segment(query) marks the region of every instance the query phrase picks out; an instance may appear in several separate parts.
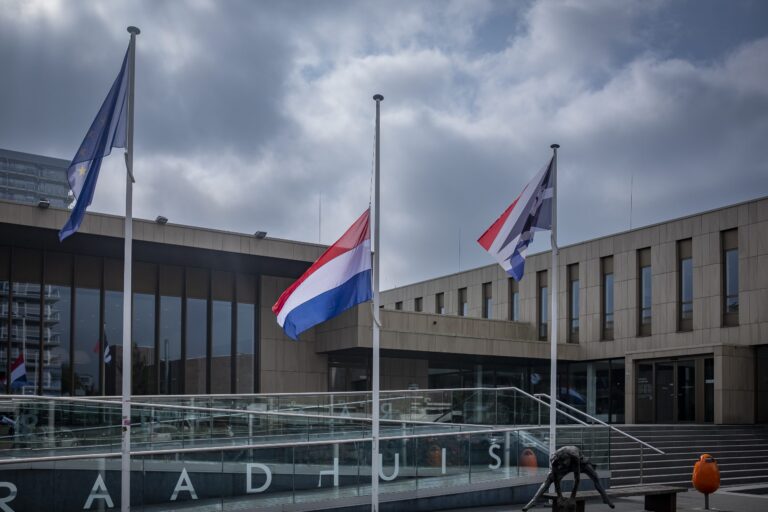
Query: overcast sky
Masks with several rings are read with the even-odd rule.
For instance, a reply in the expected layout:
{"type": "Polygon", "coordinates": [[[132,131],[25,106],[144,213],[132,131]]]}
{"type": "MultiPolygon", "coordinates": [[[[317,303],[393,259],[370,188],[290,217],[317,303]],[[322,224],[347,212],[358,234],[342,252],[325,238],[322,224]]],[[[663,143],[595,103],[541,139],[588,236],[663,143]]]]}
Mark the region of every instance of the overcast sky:
{"type": "MultiPolygon", "coordinates": [[[[561,143],[559,163],[559,241],[567,244],[627,229],[630,224],[630,183],[633,190],[633,227],[768,195],[768,2],[758,0],[618,1],[310,1],[64,1],[0,0],[0,147],[71,160],[116,75],[128,43],[127,24],[141,27],[137,51],[134,213],[143,218],[165,215],[173,222],[241,232],[268,231],[270,236],[331,244],[369,204],[373,149],[375,93],[382,93],[382,286],[386,288],[493,262],[475,241],[550,157],[550,143],[561,143]],[[322,228],[319,234],[318,205],[322,196],[322,228]]],[[[104,164],[91,211],[123,214],[124,167],[117,151],[104,164]]],[[[541,234],[533,249],[547,249],[548,241],[541,234]]]]}

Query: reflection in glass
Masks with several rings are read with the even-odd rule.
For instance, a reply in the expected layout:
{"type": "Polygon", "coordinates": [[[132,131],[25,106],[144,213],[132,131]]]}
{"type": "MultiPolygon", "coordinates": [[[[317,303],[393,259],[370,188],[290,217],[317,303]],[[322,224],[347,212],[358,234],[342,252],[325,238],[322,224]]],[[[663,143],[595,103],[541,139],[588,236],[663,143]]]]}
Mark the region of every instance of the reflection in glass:
{"type": "Polygon", "coordinates": [[[99,289],[82,287],[77,286],[75,293],[75,343],[74,378],[74,395],[100,395],[99,382],[99,354],[100,350],[99,337],[99,318],[100,294],[99,289]]]}
{"type": "Polygon", "coordinates": [[[237,308],[237,393],[250,393],[254,391],[254,381],[253,371],[254,367],[255,339],[254,335],[255,305],[246,303],[238,302],[237,308]]]}
{"type": "Polygon", "coordinates": [[[572,339],[578,340],[579,328],[579,293],[580,287],[579,280],[571,280],[570,301],[570,332],[572,339]]]}
{"type": "Polygon", "coordinates": [[[725,314],[738,313],[739,307],[739,291],[738,274],[739,270],[738,255],[738,249],[730,249],[725,252],[725,263],[726,267],[725,276],[725,289],[726,293],[725,302],[725,314]]]}
{"type": "Polygon", "coordinates": [[[692,262],[692,258],[685,258],[680,261],[680,295],[681,319],[691,319],[693,311],[693,289],[692,262]]]}
{"type": "Polygon", "coordinates": [[[212,321],[211,393],[231,393],[232,377],[232,328],[233,274],[228,272],[214,271],[212,275],[212,321]]]}
{"type": "Polygon", "coordinates": [[[180,394],[182,389],[181,374],[181,298],[183,273],[181,268],[175,267],[161,266],[159,270],[160,294],[160,330],[159,335],[160,367],[160,394],[180,394]]]}
{"type": "Polygon", "coordinates": [[[614,323],[614,277],[613,273],[604,274],[604,304],[605,308],[604,315],[604,329],[608,330],[613,329],[614,323]]]}
{"type": "Polygon", "coordinates": [[[539,338],[543,340],[547,338],[549,309],[548,304],[548,286],[540,286],[539,291],[539,315],[540,319],[539,324],[539,338]]]}
{"type": "Polygon", "coordinates": [[[186,334],[185,394],[202,394],[206,393],[207,318],[208,276],[205,270],[187,268],[186,334]]]}
{"type": "Polygon", "coordinates": [[[7,368],[8,364],[7,353],[9,329],[8,322],[9,292],[10,288],[8,279],[9,257],[9,252],[7,248],[0,247],[0,394],[7,394],[7,368]]]}
{"type": "Polygon", "coordinates": [[[641,314],[640,319],[643,326],[650,325],[652,316],[652,281],[651,266],[643,266],[640,271],[641,275],[640,283],[641,289],[640,295],[641,299],[641,314]]]}
{"type": "Polygon", "coordinates": [[[13,363],[23,356],[26,369],[26,376],[11,383],[11,394],[37,394],[38,371],[40,360],[40,337],[45,328],[45,322],[40,318],[41,298],[40,272],[41,268],[41,256],[39,252],[20,249],[14,249],[13,253],[12,312],[12,321],[10,333],[11,343],[10,363],[13,363]]]}
{"type": "Polygon", "coordinates": [[[141,395],[157,393],[155,380],[157,370],[155,352],[155,331],[157,276],[157,266],[136,261],[133,268],[132,340],[132,379],[133,393],[141,395]]]}
{"type": "Polygon", "coordinates": [[[103,348],[104,358],[105,394],[110,396],[122,394],[122,353],[123,327],[122,323],[123,303],[123,291],[105,290],[104,325],[104,339],[103,348]]]}
{"type": "Polygon", "coordinates": [[[45,259],[45,268],[46,284],[44,290],[44,307],[43,311],[45,324],[43,343],[43,363],[42,386],[44,395],[63,396],[69,396],[71,387],[69,375],[70,363],[71,290],[72,274],[72,259],[69,255],[54,253],[47,253],[45,259]]]}

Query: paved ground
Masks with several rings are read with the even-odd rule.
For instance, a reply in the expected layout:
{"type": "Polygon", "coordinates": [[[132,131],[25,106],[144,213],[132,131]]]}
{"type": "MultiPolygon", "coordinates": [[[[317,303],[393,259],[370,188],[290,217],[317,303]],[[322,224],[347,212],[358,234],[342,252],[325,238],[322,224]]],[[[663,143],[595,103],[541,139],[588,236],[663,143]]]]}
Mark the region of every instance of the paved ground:
{"type": "MultiPolygon", "coordinates": [[[[724,512],[768,512],[768,494],[763,495],[745,494],[741,488],[733,487],[726,489],[722,489],[710,497],[710,510],[724,512]]],[[[636,498],[615,499],[616,508],[612,510],[598,499],[587,501],[586,511],[603,512],[640,512],[644,510],[642,497],[636,498]]],[[[683,512],[700,511],[704,510],[704,497],[698,492],[692,490],[688,492],[678,494],[678,511],[683,512]]],[[[516,512],[520,510],[522,505],[516,506],[506,506],[486,507],[467,509],[456,509],[451,512],[516,512]]],[[[547,512],[552,509],[543,501],[530,512],[547,512]]]]}

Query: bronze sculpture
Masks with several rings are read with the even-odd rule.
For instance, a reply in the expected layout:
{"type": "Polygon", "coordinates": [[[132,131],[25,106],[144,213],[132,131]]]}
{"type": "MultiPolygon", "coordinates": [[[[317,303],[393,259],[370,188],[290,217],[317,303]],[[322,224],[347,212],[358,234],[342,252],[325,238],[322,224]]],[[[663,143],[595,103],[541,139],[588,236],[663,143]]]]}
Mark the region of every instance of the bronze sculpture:
{"type": "Polygon", "coordinates": [[[587,474],[593,482],[596,490],[600,493],[604,503],[615,509],[615,506],[607,495],[599,480],[596,470],[587,457],[583,455],[577,446],[565,446],[557,450],[550,458],[550,469],[545,480],[529,503],[522,508],[524,512],[535,506],[537,501],[553,482],[558,498],[558,503],[564,502],[560,486],[561,479],[572,471],[574,475],[574,482],[569,501],[573,502],[579,487],[581,473],[587,474]]]}

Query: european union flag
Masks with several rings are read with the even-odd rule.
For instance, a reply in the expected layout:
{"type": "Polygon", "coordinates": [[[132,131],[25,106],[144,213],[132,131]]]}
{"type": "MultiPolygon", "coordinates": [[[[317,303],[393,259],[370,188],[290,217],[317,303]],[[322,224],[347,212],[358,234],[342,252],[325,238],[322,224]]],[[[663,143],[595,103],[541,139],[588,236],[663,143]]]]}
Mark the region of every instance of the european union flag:
{"type": "Polygon", "coordinates": [[[113,147],[126,148],[126,122],[128,115],[128,89],[129,79],[127,69],[128,52],[126,52],[120,71],[109,92],[67,171],[70,187],[76,199],[76,203],[67,222],[58,234],[61,242],[79,229],[85,214],[86,208],[91,204],[97,181],[102,160],[106,156],[110,154],[113,147]]]}

